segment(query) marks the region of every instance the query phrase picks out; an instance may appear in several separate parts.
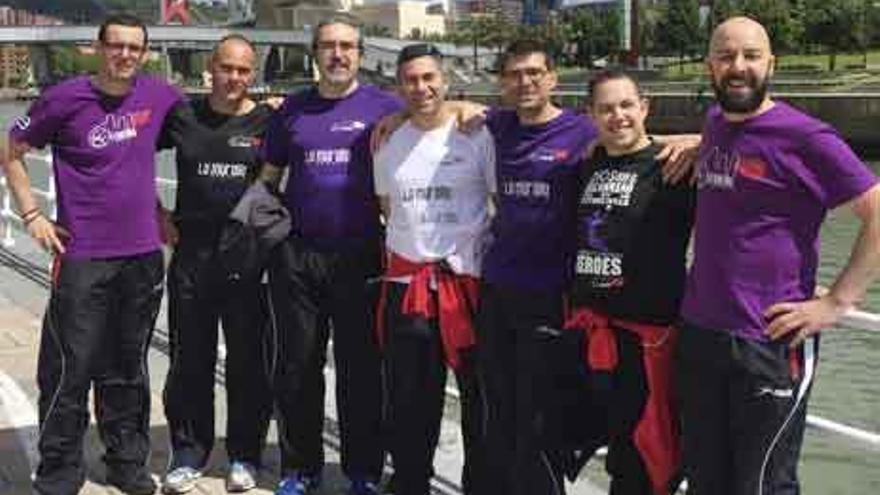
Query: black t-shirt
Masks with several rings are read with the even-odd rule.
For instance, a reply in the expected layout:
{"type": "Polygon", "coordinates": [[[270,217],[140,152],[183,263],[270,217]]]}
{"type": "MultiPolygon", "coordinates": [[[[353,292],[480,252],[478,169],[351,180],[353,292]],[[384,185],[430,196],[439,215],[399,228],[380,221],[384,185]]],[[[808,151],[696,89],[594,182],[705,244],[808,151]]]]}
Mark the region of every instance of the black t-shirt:
{"type": "Polygon", "coordinates": [[[668,185],[663,183],[660,164],[654,158],[660,148],[653,144],[631,155],[609,157],[601,146],[581,168],[578,213],[577,251],[572,301],[577,306],[588,306],[614,317],[647,323],[665,324],[674,322],[677,317],[685,280],[686,251],[694,216],[695,192],[688,184],[668,185]]]}
{"type": "Polygon", "coordinates": [[[213,231],[218,230],[257,173],[260,164],[259,153],[260,144],[273,110],[266,105],[259,104],[249,113],[237,116],[221,114],[212,110],[206,97],[177,105],[166,118],[163,133],[160,139],[160,147],[174,147],[178,150],[176,155],[178,184],[176,195],[175,221],[183,232],[192,229],[213,231]]]}

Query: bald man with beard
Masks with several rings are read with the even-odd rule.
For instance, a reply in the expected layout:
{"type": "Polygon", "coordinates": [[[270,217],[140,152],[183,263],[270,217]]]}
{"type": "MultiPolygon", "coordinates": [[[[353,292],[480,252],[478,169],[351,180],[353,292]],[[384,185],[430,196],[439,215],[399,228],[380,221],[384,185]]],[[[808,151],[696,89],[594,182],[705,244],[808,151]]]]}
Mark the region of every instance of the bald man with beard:
{"type": "Polygon", "coordinates": [[[682,325],[677,360],[680,395],[682,402],[684,459],[690,495],[774,495],[799,493],[796,469],[805,426],[806,406],[815,371],[820,329],[831,327],[862,298],[880,268],[880,188],[877,179],[831,127],[768,95],[768,87],[774,68],[774,58],[765,28],[751,19],[736,17],[721,23],[713,33],[707,65],[718,104],[707,113],[698,163],[698,192],[693,263],[682,307],[682,325]],[[819,230],[828,210],[842,206],[855,213],[862,225],[846,265],[823,296],[815,296],[819,230]]]}

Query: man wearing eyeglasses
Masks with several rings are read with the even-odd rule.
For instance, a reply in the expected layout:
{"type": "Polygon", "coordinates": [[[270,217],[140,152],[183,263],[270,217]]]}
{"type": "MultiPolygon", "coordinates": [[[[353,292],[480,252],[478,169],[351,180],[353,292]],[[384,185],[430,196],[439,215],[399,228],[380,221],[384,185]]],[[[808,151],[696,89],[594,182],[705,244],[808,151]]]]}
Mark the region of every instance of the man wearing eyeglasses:
{"type": "Polygon", "coordinates": [[[500,493],[521,494],[565,493],[560,463],[547,441],[548,425],[541,405],[552,399],[554,383],[543,381],[552,362],[540,354],[545,347],[539,345],[552,329],[561,328],[563,316],[563,292],[569,281],[574,242],[575,212],[578,167],[597,132],[589,119],[575,111],[554,105],[550,97],[558,80],[552,58],[542,44],[526,40],[511,44],[502,56],[501,93],[504,100],[514,108],[489,110],[486,123],[494,138],[498,163],[498,211],[492,224],[493,242],[484,258],[477,338],[489,405],[488,440],[500,493]]]}
{"type": "Polygon", "coordinates": [[[402,101],[376,88],[357,82],[362,46],[359,29],[346,19],[333,19],[320,23],[315,30],[312,46],[321,79],[314,88],[289,96],[269,126],[264,144],[263,180],[277,185],[284,170],[287,174],[284,202],[293,219],[292,234],[278,250],[270,272],[270,298],[277,328],[277,364],[274,379],[274,395],[279,416],[282,478],[277,495],[298,495],[319,486],[324,459],[321,431],[323,427],[326,348],[332,322],[337,408],[342,444],[342,469],[351,481],[350,494],[375,494],[384,456],[381,439],[381,386],[379,356],[374,334],[375,280],[380,271],[381,230],[378,207],[373,188],[369,135],[374,124],[382,117],[402,108],[402,101]]]}
{"type": "Polygon", "coordinates": [[[32,486],[38,494],[63,495],[76,494],[84,483],[83,438],[88,422],[88,391],[94,382],[95,410],[101,438],[106,445],[107,482],[128,494],[152,494],[156,487],[148,471],[150,394],[147,352],[162,293],[163,266],[156,212],[154,148],[166,113],[182,98],[178,92],[164,82],[137,74],[147,55],[147,32],[141,20],[128,16],[112,16],[101,25],[95,47],[101,64],[97,75],[71,78],[44,92],[24,117],[17,119],[10,133],[11,155],[4,168],[28,233],[42,246],[55,254],[53,287],[44,320],[38,365],[40,433],[38,444],[40,459],[32,486]],[[34,198],[22,156],[29,150],[51,145],[59,200],[57,224],[45,216],[34,198]]]}

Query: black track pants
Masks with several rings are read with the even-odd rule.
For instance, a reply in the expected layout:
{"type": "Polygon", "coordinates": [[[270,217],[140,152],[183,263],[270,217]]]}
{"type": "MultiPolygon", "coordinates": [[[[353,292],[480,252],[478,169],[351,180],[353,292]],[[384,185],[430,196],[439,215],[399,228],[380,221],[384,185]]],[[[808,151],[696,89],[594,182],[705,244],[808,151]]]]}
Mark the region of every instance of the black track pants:
{"type": "Polygon", "coordinates": [[[489,413],[487,437],[490,451],[492,477],[499,493],[530,495],[555,495],[564,493],[564,479],[555,446],[548,439],[558,437],[557,432],[550,432],[553,421],[545,406],[555,403],[555,359],[552,353],[552,342],[562,327],[563,300],[561,294],[556,292],[542,293],[524,292],[483,283],[481,289],[477,333],[481,369],[484,374],[489,413]]]}
{"type": "Polygon", "coordinates": [[[691,495],[795,495],[800,493],[796,469],[804,433],[807,402],[815,374],[818,355],[818,340],[812,337],[796,349],[789,349],[786,342],[764,343],[736,337],[724,331],[700,328],[685,323],[682,327],[677,355],[678,379],[682,409],[683,442],[685,469],[691,495]]]}
{"type": "Polygon", "coordinates": [[[148,254],[103,260],[60,260],[43,326],[38,364],[40,434],[38,446],[41,457],[33,486],[38,493],[49,495],[67,495],[77,493],[84,482],[83,439],[88,423],[88,392],[93,383],[95,392],[95,413],[101,438],[106,448],[104,459],[109,469],[124,469],[145,464],[150,450],[149,429],[150,393],[147,354],[155,319],[161,302],[163,269],[161,251],[148,254]]]}
{"type": "MultiPolygon", "coordinates": [[[[433,456],[438,443],[444,407],[447,368],[437,322],[409,317],[400,313],[401,302],[407,285],[391,283],[388,288],[385,309],[386,335],[387,347],[385,351],[387,370],[390,412],[389,424],[391,453],[394,466],[395,495],[426,495],[430,494],[429,481],[433,474],[433,456]]],[[[461,367],[455,373],[460,399],[461,426],[464,446],[464,466],[462,474],[463,493],[467,495],[485,495],[500,493],[489,489],[486,467],[485,426],[485,407],[475,367],[475,356],[472,351],[462,355],[461,367]]]]}
{"type": "Polygon", "coordinates": [[[170,364],[163,396],[172,447],[170,469],[186,466],[198,469],[205,465],[212,449],[214,440],[214,390],[218,340],[218,322],[222,324],[226,353],[224,381],[227,395],[226,449],[230,461],[245,461],[259,467],[271,410],[271,404],[264,337],[267,324],[264,288],[254,274],[252,279],[228,280],[218,260],[214,243],[188,242],[184,235],[172,258],[167,279],[169,296],[168,319],[171,348],[170,364]]]}
{"type": "Polygon", "coordinates": [[[384,453],[381,435],[382,394],[380,361],[374,330],[377,285],[370,280],[379,272],[379,248],[343,253],[312,250],[290,237],[276,251],[270,272],[271,312],[276,323],[274,336],[277,352],[273,383],[274,394],[279,421],[282,473],[299,472],[312,476],[320,474],[324,461],[322,434],[324,423],[324,370],[328,338],[332,327],[336,388],[336,401],[342,447],[342,467],[347,477],[378,480],[381,475],[384,453]]]}

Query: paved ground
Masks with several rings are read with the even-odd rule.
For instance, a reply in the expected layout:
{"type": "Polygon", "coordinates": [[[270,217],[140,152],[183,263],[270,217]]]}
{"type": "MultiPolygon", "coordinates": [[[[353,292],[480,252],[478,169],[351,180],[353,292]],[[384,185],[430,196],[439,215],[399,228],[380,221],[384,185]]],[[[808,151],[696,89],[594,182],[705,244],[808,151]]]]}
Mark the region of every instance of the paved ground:
{"type": "MultiPolygon", "coordinates": [[[[36,405],[35,374],[40,322],[47,295],[46,289],[12,269],[8,260],[0,265],[0,495],[29,495],[30,474],[36,462],[37,414],[36,405]]],[[[152,453],[149,465],[156,478],[164,472],[168,456],[168,434],[162,411],[161,390],[168,364],[167,356],[163,353],[165,337],[164,311],[159,317],[154,345],[149,354],[152,392],[152,453]]],[[[461,466],[461,446],[456,414],[448,414],[444,421],[441,442],[435,459],[436,477],[434,492],[440,494],[460,494],[457,481],[461,466]]],[[[324,437],[327,462],[321,494],[343,494],[346,486],[338,464],[338,439],[336,433],[334,394],[327,393],[327,420],[324,437]]],[[[225,392],[219,384],[216,389],[217,401],[218,442],[206,477],[200,482],[196,493],[212,494],[225,493],[223,479],[226,462],[222,441],[225,422],[225,392]]],[[[104,472],[100,457],[102,450],[94,428],[90,428],[84,445],[88,468],[88,481],[82,493],[87,495],[121,493],[104,484],[104,472]]],[[[264,457],[266,466],[255,494],[270,494],[277,481],[278,451],[274,429],[270,433],[268,449],[264,457]]],[[[578,495],[595,495],[601,492],[587,480],[578,482],[569,492],[578,495]]],[[[331,368],[326,373],[328,391],[333,390],[334,376],[331,368]]],[[[19,246],[16,251],[26,254],[26,247],[19,246]]],[[[28,258],[36,259],[31,252],[28,258]]]]}

